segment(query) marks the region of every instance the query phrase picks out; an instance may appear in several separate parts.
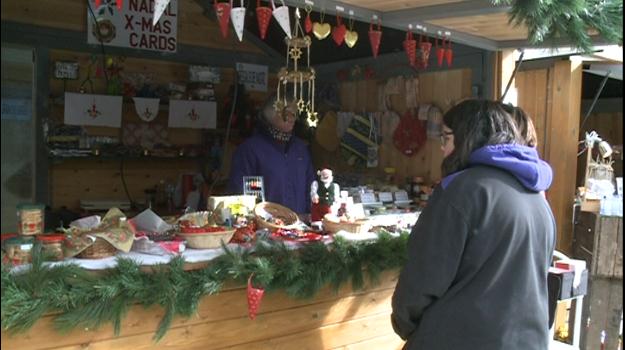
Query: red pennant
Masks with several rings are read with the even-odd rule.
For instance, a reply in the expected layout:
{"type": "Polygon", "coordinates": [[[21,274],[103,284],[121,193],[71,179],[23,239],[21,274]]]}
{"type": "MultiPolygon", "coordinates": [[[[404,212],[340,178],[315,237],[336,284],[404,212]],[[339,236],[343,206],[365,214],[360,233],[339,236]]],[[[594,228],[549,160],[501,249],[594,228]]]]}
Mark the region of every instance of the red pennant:
{"type": "Polygon", "coordinates": [[[337,26],[334,27],[332,31],[332,36],[337,46],[341,46],[344,41],[345,35],[347,31],[346,25],[342,24],[341,17],[337,15],[337,26]]]}
{"type": "Polygon", "coordinates": [[[447,41],[448,42],[447,47],[445,50],[445,57],[447,64],[448,68],[452,66],[453,56],[453,51],[451,47],[451,42],[449,38],[447,41]]]}
{"type": "Polygon", "coordinates": [[[430,42],[426,41],[421,41],[419,44],[420,49],[421,53],[421,59],[420,66],[425,70],[428,66],[429,56],[431,51],[432,45],[430,42]]]}
{"type": "Polygon", "coordinates": [[[305,17],[304,28],[306,33],[310,33],[311,32],[313,28],[313,24],[310,16],[310,12],[308,12],[306,18],[305,17]]]}
{"type": "Polygon", "coordinates": [[[444,46],[439,46],[439,40],[437,37],[436,42],[436,46],[435,50],[437,59],[437,63],[438,67],[442,67],[443,63],[444,56],[445,54],[445,50],[444,46]]]}
{"type": "Polygon", "coordinates": [[[264,289],[260,288],[254,288],[252,285],[252,280],[253,274],[248,278],[247,289],[248,313],[249,319],[254,320],[257,314],[264,292],[264,289]]]}
{"type": "Polygon", "coordinates": [[[116,2],[118,10],[121,10],[122,9],[123,1],[124,0],[116,0],[116,2]]]}
{"type": "Polygon", "coordinates": [[[224,38],[227,38],[229,34],[229,26],[231,7],[231,3],[220,3],[215,0],[214,8],[219,22],[221,33],[224,38]]]}
{"type": "Polygon", "coordinates": [[[368,33],[372,51],[374,59],[378,57],[379,48],[381,40],[382,33],[380,23],[378,20],[378,26],[377,30],[373,30],[373,25],[374,24],[370,23],[370,28],[368,33]]]}
{"type": "Polygon", "coordinates": [[[403,47],[407,55],[410,65],[414,67],[416,64],[416,48],[417,44],[416,40],[413,39],[413,33],[411,32],[407,32],[406,34],[406,38],[403,42],[403,47]]]}
{"type": "Polygon", "coordinates": [[[269,7],[260,5],[260,0],[257,0],[257,4],[256,11],[258,23],[259,31],[261,39],[265,39],[267,31],[272,15],[272,9],[269,7]]]}

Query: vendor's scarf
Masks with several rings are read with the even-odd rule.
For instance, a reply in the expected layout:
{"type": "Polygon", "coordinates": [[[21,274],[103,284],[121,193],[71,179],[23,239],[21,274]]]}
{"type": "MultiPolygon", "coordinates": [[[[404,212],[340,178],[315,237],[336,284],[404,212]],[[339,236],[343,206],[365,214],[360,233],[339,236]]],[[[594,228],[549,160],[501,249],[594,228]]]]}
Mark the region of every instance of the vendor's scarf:
{"type": "Polygon", "coordinates": [[[281,131],[276,128],[263,118],[261,118],[264,130],[275,140],[279,142],[287,142],[291,139],[292,135],[292,132],[285,132],[281,131]]]}

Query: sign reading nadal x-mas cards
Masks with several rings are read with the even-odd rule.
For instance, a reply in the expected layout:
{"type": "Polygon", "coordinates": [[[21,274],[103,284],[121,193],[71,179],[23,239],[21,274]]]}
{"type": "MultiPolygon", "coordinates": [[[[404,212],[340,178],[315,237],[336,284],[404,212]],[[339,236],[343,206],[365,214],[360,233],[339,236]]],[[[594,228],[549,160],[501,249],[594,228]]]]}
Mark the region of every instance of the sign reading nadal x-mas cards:
{"type": "Polygon", "coordinates": [[[65,93],[64,123],[70,125],[87,125],[92,126],[121,127],[122,107],[122,96],[97,95],[91,94],[65,93]]]}
{"type": "Polygon", "coordinates": [[[168,127],[175,128],[213,129],[216,128],[217,115],[215,102],[186,100],[170,100],[168,127]]]}
{"type": "Polygon", "coordinates": [[[177,0],[123,0],[121,9],[117,8],[116,0],[99,0],[100,5],[96,7],[95,1],[89,0],[89,4],[97,19],[97,26],[88,8],[88,44],[99,44],[101,40],[104,45],[116,46],[155,51],[170,52],[177,52],[177,21],[178,15],[177,0]]]}

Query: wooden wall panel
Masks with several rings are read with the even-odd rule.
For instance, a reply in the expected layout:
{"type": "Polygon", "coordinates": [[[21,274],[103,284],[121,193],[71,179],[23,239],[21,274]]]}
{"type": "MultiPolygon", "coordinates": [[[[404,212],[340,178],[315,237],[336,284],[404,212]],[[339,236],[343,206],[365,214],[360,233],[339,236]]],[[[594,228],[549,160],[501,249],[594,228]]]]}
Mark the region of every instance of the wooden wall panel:
{"type": "MultiPolygon", "coordinates": [[[[86,0],[49,0],[45,1],[29,0],[19,1],[1,1],[2,12],[1,16],[2,20],[31,24],[41,26],[85,32],[86,28],[88,10],[86,0]]],[[[202,7],[195,1],[179,0],[178,5],[178,43],[188,45],[260,53],[260,49],[247,41],[239,42],[233,32],[226,40],[221,36],[216,19],[205,16],[202,7]]]]}
{"type": "MultiPolygon", "coordinates": [[[[120,174],[120,159],[96,159],[75,159],[52,163],[50,170],[51,203],[54,208],[65,206],[74,210],[78,209],[80,199],[100,200],[104,199],[127,200],[120,174]]],[[[153,187],[162,180],[174,182],[184,173],[201,171],[199,160],[145,158],[147,159],[126,159],[125,164],[125,178],[132,200],[143,203],[145,197],[144,190],[153,187]]],[[[57,123],[63,123],[64,105],[64,92],[77,92],[88,74],[91,55],[62,50],[51,50],[50,61],[74,61],[80,63],[79,80],[62,81],[50,78],[49,118],[57,123]]],[[[152,83],[158,85],[166,85],[171,82],[186,84],[188,80],[188,65],[169,62],[134,58],[126,58],[122,64],[122,74],[127,75],[143,74],[149,77],[152,83]]],[[[126,100],[122,108],[122,128],[98,127],[84,127],[89,136],[107,136],[122,139],[123,126],[129,123],[146,124],[137,116],[132,100],[126,100]]],[[[218,137],[224,134],[223,130],[205,131],[193,129],[169,128],[167,140],[170,144],[181,148],[187,145],[202,145],[204,134],[209,133],[218,137]]],[[[221,83],[215,85],[218,120],[226,120],[228,111],[223,110],[223,101],[227,99],[228,93],[233,81],[233,69],[221,69],[221,83]]],[[[90,72],[95,94],[106,92],[104,77],[95,77],[96,66],[102,63],[98,60],[90,72]]],[[[168,104],[161,103],[159,114],[150,124],[157,124],[167,128],[168,104]]],[[[267,93],[248,92],[252,103],[259,106],[266,99],[267,93]]],[[[268,84],[270,92],[277,82],[275,75],[270,75],[268,84]]],[[[224,157],[225,164],[229,165],[230,161],[224,157]]],[[[227,157],[232,153],[230,148],[227,157]]]]}
{"type": "Polygon", "coordinates": [[[256,320],[251,322],[247,317],[246,289],[240,286],[232,286],[216,295],[205,297],[200,304],[197,317],[187,319],[175,318],[167,335],[157,344],[151,340],[164,311],[158,307],[148,309],[138,306],[132,307],[122,322],[120,337],[115,337],[110,323],[98,330],[77,329],[63,336],[52,328],[52,316],[46,316],[25,333],[12,336],[2,332],[2,347],[12,349],[121,349],[220,349],[224,348],[239,349],[291,349],[303,346],[307,349],[362,349],[364,344],[390,344],[384,349],[400,349],[403,342],[393,332],[389,317],[391,310],[390,299],[394,290],[398,272],[390,271],[382,274],[379,284],[369,285],[363,290],[354,293],[349,286],[345,286],[336,293],[328,288],[323,289],[315,298],[307,300],[297,300],[289,298],[282,292],[266,293],[256,320]]]}
{"type": "MultiPolygon", "coordinates": [[[[399,152],[392,143],[392,139],[382,138],[379,150],[379,167],[370,169],[363,169],[362,173],[373,175],[381,175],[385,167],[392,167],[396,169],[395,179],[398,185],[403,185],[407,177],[423,176],[431,181],[437,180],[441,177],[440,168],[442,155],[438,138],[428,139],[426,145],[414,156],[408,157],[399,152]]],[[[454,104],[463,99],[471,96],[471,69],[457,69],[453,70],[419,74],[419,84],[418,101],[423,104],[434,104],[444,112],[454,104]]],[[[368,112],[374,112],[379,110],[378,101],[378,89],[384,85],[385,81],[371,81],[344,82],[340,84],[341,110],[346,111],[360,112],[364,110],[368,112]]],[[[314,142],[312,146],[314,159],[317,166],[328,164],[339,172],[344,171],[349,172],[354,170],[341,159],[340,152],[329,153],[314,142]]],[[[407,112],[405,87],[401,85],[399,94],[390,96],[391,109],[401,115],[407,112]]]]}
{"type": "Polygon", "coordinates": [[[549,81],[548,77],[551,72],[547,69],[540,69],[540,70],[518,71],[515,80],[518,97],[518,105],[529,115],[533,122],[537,133],[538,143],[538,150],[542,158],[545,154],[547,115],[548,111],[547,106],[547,98],[549,91],[549,81]]]}

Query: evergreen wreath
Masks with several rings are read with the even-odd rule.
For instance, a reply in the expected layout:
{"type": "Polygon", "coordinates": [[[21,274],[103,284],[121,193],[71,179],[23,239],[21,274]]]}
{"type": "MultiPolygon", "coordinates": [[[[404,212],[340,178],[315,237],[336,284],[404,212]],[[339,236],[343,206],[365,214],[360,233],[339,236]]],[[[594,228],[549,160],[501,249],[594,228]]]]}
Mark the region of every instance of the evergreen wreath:
{"type": "Polygon", "coordinates": [[[623,0],[617,0],[493,0],[494,5],[512,5],[509,15],[509,22],[518,25],[524,24],[528,29],[528,40],[534,44],[559,38],[569,38],[574,46],[582,51],[587,53],[592,50],[592,42],[590,32],[595,31],[609,43],[622,45],[623,31],[623,0]]]}
{"type": "Polygon", "coordinates": [[[243,284],[253,272],[255,282],[269,292],[282,289],[290,296],[296,298],[312,298],[324,285],[330,285],[336,290],[345,283],[351,282],[353,290],[363,288],[366,276],[372,283],[379,283],[379,274],[386,270],[402,267],[406,260],[408,232],[393,236],[387,232],[380,232],[378,240],[366,242],[349,242],[336,236],[333,242],[327,245],[317,242],[303,245],[297,249],[291,249],[281,242],[267,239],[258,240],[252,249],[242,247],[230,248],[223,246],[225,253],[214,260],[206,268],[189,271],[184,270],[184,259],[180,257],[173,258],[168,264],[154,265],[147,272],[131,259],[118,258],[116,267],[95,275],[74,264],[46,266],[39,246],[35,245],[31,269],[22,273],[12,272],[9,264],[3,264],[1,272],[1,321],[3,329],[13,333],[27,331],[45,314],[54,311],[61,312],[54,319],[55,328],[62,332],[78,327],[94,329],[109,321],[113,323],[115,335],[119,335],[122,321],[131,305],[140,304],[147,308],[159,304],[165,311],[154,336],[155,341],[160,340],[167,332],[175,316],[190,317],[196,313],[200,299],[204,296],[218,293],[227,279],[243,284]]]}

